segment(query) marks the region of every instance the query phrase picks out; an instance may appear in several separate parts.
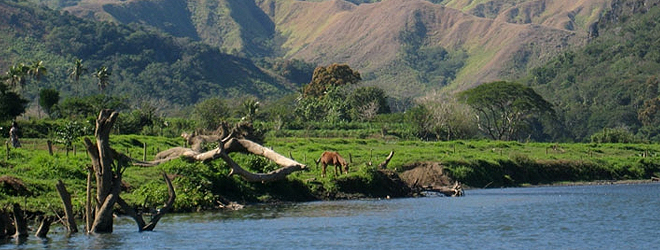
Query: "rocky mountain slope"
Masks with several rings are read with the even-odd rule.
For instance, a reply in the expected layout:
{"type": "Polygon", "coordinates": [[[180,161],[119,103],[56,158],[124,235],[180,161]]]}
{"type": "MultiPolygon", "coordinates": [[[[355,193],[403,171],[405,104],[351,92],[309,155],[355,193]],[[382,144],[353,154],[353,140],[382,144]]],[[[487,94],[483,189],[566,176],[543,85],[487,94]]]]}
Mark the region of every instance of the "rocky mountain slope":
{"type": "MultiPolygon", "coordinates": [[[[512,0],[474,1],[462,0],[444,1],[438,4],[422,0],[389,0],[357,5],[343,0],[309,1],[286,0],[128,0],[83,0],[76,5],[64,9],[77,15],[96,19],[149,25],[174,35],[198,39],[232,53],[242,53],[251,57],[278,56],[300,59],[321,65],[337,62],[348,64],[362,73],[367,85],[377,85],[386,89],[390,95],[401,98],[418,96],[431,90],[460,90],[485,82],[501,79],[511,79],[526,73],[528,68],[538,65],[564,49],[585,44],[589,36],[589,27],[593,25],[610,5],[611,0],[592,0],[570,1],[548,0],[512,0]],[[442,48],[450,53],[466,53],[460,68],[444,77],[449,81],[439,81],[403,58],[406,52],[402,49],[409,41],[402,40],[402,34],[414,34],[418,52],[442,48]]],[[[448,74],[442,71],[429,74],[448,74]]]]}

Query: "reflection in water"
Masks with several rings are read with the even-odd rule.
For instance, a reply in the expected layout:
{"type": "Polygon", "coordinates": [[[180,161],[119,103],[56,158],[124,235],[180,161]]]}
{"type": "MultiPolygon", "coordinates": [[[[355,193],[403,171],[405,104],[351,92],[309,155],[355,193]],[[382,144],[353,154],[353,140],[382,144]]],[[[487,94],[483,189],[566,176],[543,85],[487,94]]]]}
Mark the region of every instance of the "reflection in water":
{"type": "Polygon", "coordinates": [[[115,232],[111,234],[94,235],[76,234],[66,237],[65,232],[55,226],[48,239],[37,239],[31,236],[27,242],[18,245],[12,240],[0,244],[0,249],[28,248],[79,249],[214,249],[222,248],[251,249],[309,248],[316,249],[434,249],[439,247],[451,249],[603,249],[635,248],[650,249],[660,243],[655,231],[660,219],[655,212],[660,205],[660,185],[656,184],[632,185],[554,187],[469,190],[464,197],[454,198],[437,197],[429,198],[319,202],[250,206],[243,210],[176,215],[168,215],[162,219],[155,231],[139,233],[132,219],[121,218],[116,221],[115,232]]]}

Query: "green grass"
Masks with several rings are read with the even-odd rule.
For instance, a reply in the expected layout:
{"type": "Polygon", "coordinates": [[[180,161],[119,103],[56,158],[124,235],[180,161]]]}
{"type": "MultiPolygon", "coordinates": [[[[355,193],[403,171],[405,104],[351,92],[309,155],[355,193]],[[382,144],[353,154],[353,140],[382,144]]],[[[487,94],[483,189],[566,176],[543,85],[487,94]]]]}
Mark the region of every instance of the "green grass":
{"type": "MultiPolygon", "coordinates": [[[[125,190],[121,196],[130,203],[151,208],[163,205],[167,190],[160,173],[165,172],[176,177],[173,182],[177,191],[175,211],[184,212],[212,209],[219,205],[219,201],[228,200],[246,203],[282,200],[291,201],[364,197],[379,197],[385,193],[382,180],[373,166],[367,166],[368,161],[377,166],[392,151],[396,152],[387,168],[400,172],[412,163],[425,161],[440,162],[452,177],[474,187],[522,186],[551,183],[602,180],[624,180],[647,179],[653,176],[660,176],[660,145],[650,144],[532,143],[489,141],[463,141],[433,142],[377,139],[303,138],[269,136],[264,145],[285,156],[291,156],[296,160],[309,166],[310,170],[291,174],[287,180],[270,183],[247,183],[237,176],[228,176],[228,167],[220,159],[209,163],[192,163],[176,160],[154,167],[129,167],[124,174],[125,190]],[[324,151],[337,151],[346,159],[351,161],[349,174],[334,178],[334,168],[328,168],[328,177],[320,178],[320,168],[313,162],[324,151]]],[[[6,208],[13,203],[18,203],[29,209],[48,212],[61,211],[61,202],[54,187],[58,179],[63,180],[72,196],[75,211],[82,211],[84,202],[87,170],[91,163],[81,142],[76,143],[76,152],[70,151],[67,155],[60,145],[55,145],[54,155],[48,154],[45,140],[29,139],[23,141],[24,148],[11,149],[7,159],[6,147],[0,150],[0,176],[11,176],[20,179],[27,186],[28,194],[17,194],[5,185],[0,184],[0,207],[6,208]]],[[[130,135],[111,135],[112,148],[142,160],[144,150],[143,145],[147,145],[147,160],[151,160],[158,151],[182,145],[184,139],[130,135]]],[[[279,167],[257,156],[233,154],[233,158],[242,166],[253,171],[266,172],[279,167]]]]}

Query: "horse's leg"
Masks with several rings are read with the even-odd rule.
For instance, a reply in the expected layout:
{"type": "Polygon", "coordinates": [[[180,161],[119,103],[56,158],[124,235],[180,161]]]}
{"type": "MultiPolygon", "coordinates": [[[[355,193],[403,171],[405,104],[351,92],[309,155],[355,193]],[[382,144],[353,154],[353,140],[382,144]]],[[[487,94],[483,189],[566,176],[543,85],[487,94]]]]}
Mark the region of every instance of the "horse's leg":
{"type": "Polygon", "coordinates": [[[337,177],[337,176],[342,174],[341,172],[341,168],[339,166],[341,165],[335,164],[334,163],[335,171],[335,177],[337,177]]]}
{"type": "Polygon", "coordinates": [[[326,175],[326,169],[327,165],[324,161],[322,164],[322,177],[325,177],[326,175]]]}

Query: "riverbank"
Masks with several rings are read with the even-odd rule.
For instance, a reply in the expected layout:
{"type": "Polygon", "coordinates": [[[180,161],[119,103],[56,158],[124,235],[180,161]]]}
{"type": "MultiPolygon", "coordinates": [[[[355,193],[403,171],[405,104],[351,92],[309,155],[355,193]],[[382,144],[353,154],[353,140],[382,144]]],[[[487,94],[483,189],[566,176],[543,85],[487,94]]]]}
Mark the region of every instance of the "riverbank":
{"type": "MultiPolygon", "coordinates": [[[[292,173],[286,180],[267,183],[249,183],[236,176],[230,176],[228,166],[220,160],[203,163],[194,163],[177,160],[154,167],[129,167],[124,174],[122,196],[126,201],[151,209],[161,207],[167,194],[161,173],[165,172],[172,177],[178,197],[173,207],[175,212],[192,212],[218,209],[232,201],[244,204],[279,201],[301,201],[398,197],[411,196],[410,187],[448,186],[460,181],[464,188],[522,187],[548,185],[602,185],[610,183],[627,183],[643,182],[660,173],[659,146],[654,144],[579,144],[529,143],[490,141],[462,141],[440,142],[402,141],[373,139],[304,138],[267,138],[264,146],[307,165],[309,170],[292,173]],[[324,151],[337,151],[350,162],[349,173],[334,177],[334,168],[328,168],[328,177],[321,177],[321,170],[313,161],[324,151]],[[395,152],[385,171],[380,171],[376,165],[384,160],[390,152],[395,152]]],[[[74,210],[81,211],[85,198],[87,167],[91,162],[85,152],[71,150],[67,153],[61,146],[56,144],[52,156],[48,152],[45,139],[24,139],[22,149],[11,149],[4,159],[0,159],[0,175],[18,179],[25,188],[15,188],[9,183],[0,184],[1,205],[5,207],[14,203],[20,203],[28,209],[37,209],[49,206],[59,211],[61,201],[55,189],[56,180],[63,180],[72,195],[74,210]]],[[[131,135],[113,135],[110,142],[113,148],[134,158],[151,160],[156,153],[172,147],[184,145],[182,139],[131,135]]],[[[268,172],[278,167],[256,156],[236,154],[232,156],[238,164],[253,172],[268,172]]],[[[75,148],[83,148],[80,143],[75,148]]]]}

